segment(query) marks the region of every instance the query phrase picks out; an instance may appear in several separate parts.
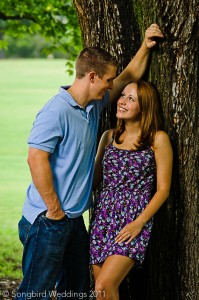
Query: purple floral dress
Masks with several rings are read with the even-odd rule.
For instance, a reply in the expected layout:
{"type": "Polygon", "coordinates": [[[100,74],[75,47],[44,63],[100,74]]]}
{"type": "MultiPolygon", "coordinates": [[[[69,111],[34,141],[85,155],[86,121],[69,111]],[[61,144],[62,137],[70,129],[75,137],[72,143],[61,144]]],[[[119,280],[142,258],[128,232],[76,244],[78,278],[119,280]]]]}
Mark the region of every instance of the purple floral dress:
{"type": "Polygon", "coordinates": [[[128,244],[122,243],[114,243],[115,237],[125,225],[136,219],[138,215],[142,212],[149,202],[152,196],[154,185],[156,168],[154,154],[150,146],[141,150],[125,150],[116,148],[112,143],[106,149],[103,160],[103,180],[102,187],[94,207],[90,225],[90,264],[97,264],[103,262],[108,256],[115,255],[120,255],[127,256],[135,260],[136,266],[140,265],[143,261],[146,249],[150,236],[153,219],[149,220],[142,229],[141,233],[128,244]]]}

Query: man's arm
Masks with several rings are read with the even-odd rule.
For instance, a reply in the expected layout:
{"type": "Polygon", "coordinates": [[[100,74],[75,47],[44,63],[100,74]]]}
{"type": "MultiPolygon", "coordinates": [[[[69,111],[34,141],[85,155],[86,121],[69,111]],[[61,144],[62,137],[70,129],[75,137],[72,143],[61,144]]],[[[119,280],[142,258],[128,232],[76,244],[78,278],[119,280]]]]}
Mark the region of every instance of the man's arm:
{"type": "Polygon", "coordinates": [[[150,51],[150,49],[156,45],[156,40],[155,42],[154,38],[163,38],[163,35],[157,24],[152,24],[146,31],[144,40],[140,48],[134,57],[124,70],[114,79],[113,84],[113,88],[110,92],[110,101],[112,101],[117,100],[125,86],[130,82],[139,80],[144,74],[145,71],[148,63],[150,51]]]}
{"type": "Polygon", "coordinates": [[[28,163],[29,165],[32,178],[33,181],[45,204],[46,204],[48,210],[46,216],[47,217],[51,219],[59,220],[65,216],[65,214],[62,209],[53,185],[52,173],[49,161],[49,153],[38,149],[33,148],[29,148],[28,157],[28,163]]]}

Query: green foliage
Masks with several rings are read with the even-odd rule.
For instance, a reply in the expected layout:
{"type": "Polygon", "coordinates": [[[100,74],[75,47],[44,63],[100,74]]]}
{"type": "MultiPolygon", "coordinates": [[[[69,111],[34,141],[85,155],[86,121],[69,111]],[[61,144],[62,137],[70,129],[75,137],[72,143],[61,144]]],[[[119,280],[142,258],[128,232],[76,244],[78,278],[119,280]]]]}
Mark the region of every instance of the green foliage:
{"type": "MultiPolygon", "coordinates": [[[[55,49],[64,52],[67,59],[75,59],[81,46],[81,38],[79,26],[76,14],[73,6],[70,0],[47,0],[49,1],[41,0],[2,0],[0,3],[0,35],[12,36],[14,38],[18,38],[23,36],[28,33],[33,36],[36,32],[46,38],[48,42],[47,46],[49,53],[52,53],[55,49]]],[[[0,45],[5,47],[5,42],[0,45]]]]}

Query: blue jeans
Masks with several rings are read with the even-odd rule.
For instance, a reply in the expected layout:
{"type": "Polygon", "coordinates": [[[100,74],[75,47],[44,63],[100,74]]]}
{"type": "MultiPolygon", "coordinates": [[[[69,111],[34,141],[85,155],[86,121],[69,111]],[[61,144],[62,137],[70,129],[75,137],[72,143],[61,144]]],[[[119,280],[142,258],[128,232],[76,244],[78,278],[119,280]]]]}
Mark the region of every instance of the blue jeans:
{"type": "Polygon", "coordinates": [[[14,299],[51,299],[52,295],[56,295],[58,300],[65,299],[89,299],[89,240],[82,216],[77,218],[71,219],[66,216],[61,220],[51,220],[46,217],[44,212],[38,216],[32,226],[23,215],[19,223],[19,237],[24,247],[22,263],[22,268],[24,277],[14,299]],[[56,284],[56,293],[54,288],[56,284]]]}

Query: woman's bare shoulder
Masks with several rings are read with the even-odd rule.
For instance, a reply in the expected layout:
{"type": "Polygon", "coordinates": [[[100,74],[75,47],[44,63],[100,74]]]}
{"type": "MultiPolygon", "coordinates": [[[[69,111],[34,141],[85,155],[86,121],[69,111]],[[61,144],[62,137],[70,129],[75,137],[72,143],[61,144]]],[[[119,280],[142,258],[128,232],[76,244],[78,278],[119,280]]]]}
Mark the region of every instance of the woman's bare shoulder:
{"type": "Polygon", "coordinates": [[[110,129],[106,131],[102,134],[100,141],[100,147],[105,148],[111,143],[113,134],[113,129],[110,129]]]}
{"type": "Polygon", "coordinates": [[[164,147],[165,146],[169,146],[170,148],[171,144],[170,139],[167,133],[166,132],[161,130],[162,131],[158,131],[155,136],[154,143],[154,147],[155,149],[164,147]]]}

